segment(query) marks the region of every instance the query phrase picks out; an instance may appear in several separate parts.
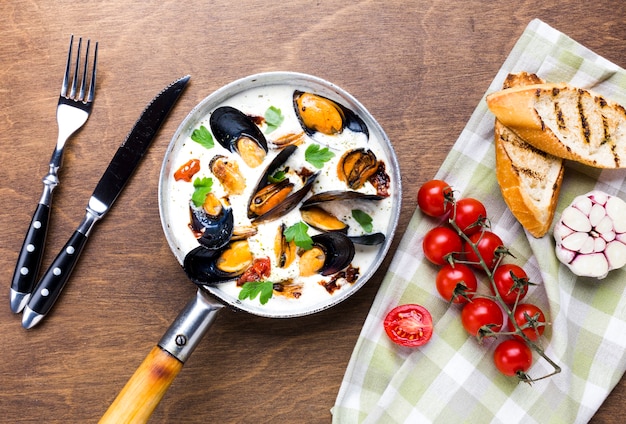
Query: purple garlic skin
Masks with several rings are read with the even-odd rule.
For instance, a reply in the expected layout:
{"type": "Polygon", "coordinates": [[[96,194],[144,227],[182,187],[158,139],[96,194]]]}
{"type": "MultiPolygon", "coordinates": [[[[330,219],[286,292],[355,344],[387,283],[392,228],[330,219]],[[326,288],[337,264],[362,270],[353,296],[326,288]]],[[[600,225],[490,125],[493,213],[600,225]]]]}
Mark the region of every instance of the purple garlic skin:
{"type": "Polygon", "coordinates": [[[579,196],[574,199],[571,205],[564,210],[559,220],[555,225],[553,234],[556,242],[556,256],[563,263],[576,275],[601,279],[606,277],[609,271],[623,267],[626,263],[626,203],[621,199],[598,190],[594,190],[584,195],[579,196]]]}

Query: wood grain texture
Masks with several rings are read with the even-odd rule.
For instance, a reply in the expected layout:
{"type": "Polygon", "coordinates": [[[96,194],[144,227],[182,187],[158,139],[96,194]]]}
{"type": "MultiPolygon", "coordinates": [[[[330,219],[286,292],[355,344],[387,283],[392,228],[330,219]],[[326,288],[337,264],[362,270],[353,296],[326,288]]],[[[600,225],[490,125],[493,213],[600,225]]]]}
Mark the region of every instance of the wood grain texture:
{"type": "MultiPolygon", "coordinates": [[[[220,86],[253,73],[277,70],[304,72],[330,80],[357,97],[382,125],[396,149],[403,175],[403,206],[395,248],[415,208],[415,195],[420,184],[432,178],[514,44],[530,20],[537,17],[620,65],[626,66],[626,23],[617,11],[623,11],[623,0],[596,2],[523,0],[495,7],[479,0],[352,2],[323,0],[312,2],[225,1],[66,1],[43,2],[7,0],[0,2],[0,184],[2,242],[0,256],[6,303],[0,306],[1,358],[0,420],[4,422],[96,422],[195,291],[171,253],[162,232],[157,203],[157,181],[165,149],[180,122],[198,102],[220,86]],[[44,267],[48,265],[82,218],[87,200],[108,162],[149,100],[170,81],[191,73],[191,83],[110,214],[97,227],[60,300],[42,325],[30,331],[22,330],[19,316],[11,314],[8,304],[10,277],[31,215],[41,194],[41,183],[56,137],[55,107],[70,33],[99,40],[98,90],[92,116],[79,134],[69,142],[55,197],[44,267]]],[[[270,320],[224,310],[185,366],[153,414],[152,422],[291,423],[327,423],[353,346],[391,258],[362,290],[339,306],[316,315],[288,320],[270,320]]],[[[626,383],[622,380],[591,422],[620,423],[625,421],[626,383]]]]}

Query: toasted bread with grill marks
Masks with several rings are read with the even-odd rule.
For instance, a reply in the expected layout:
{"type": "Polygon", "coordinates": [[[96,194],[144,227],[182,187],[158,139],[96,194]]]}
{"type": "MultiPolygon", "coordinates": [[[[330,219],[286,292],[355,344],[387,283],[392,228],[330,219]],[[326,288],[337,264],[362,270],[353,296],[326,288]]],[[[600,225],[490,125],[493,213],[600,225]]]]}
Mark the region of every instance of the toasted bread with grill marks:
{"type": "MultiPolygon", "coordinates": [[[[496,118],[495,128],[496,176],[504,199],[513,214],[527,231],[535,237],[541,237],[546,234],[551,225],[556,207],[564,171],[562,159],[544,152],[538,149],[521,138],[496,118]]],[[[506,89],[544,83],[537,75],[523,72],[518,74],[510,74],[505,81],[502,88],[506,89]]]]}
{"type": "Polygon", "coordinates": [[[567,84],[540,83],[512,87],[487,95],[487,105],[500,122],[512,130],[520,137],[540,150],[562,158],[576,161],[591,166],[601,168],[626,168],[626,109],[620,105],[609,101],[603,97],[590,91],[574,87],[567,84]]]}

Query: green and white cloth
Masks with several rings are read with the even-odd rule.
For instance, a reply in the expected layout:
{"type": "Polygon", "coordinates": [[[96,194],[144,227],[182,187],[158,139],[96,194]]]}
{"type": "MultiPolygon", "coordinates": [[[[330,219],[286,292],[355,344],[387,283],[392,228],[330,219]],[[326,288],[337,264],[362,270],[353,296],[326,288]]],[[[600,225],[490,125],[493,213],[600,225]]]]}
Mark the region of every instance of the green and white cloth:
{"type": "MultiPolygon", "coordinates": [[[[438,296],[434,281],[438,269],[424,259],[421,246],[424,234],[439,222],[415,211],[395,254],[358,339],[332,412],[334,423],[346,424],[355,423],[583,423],[589,421],[626,370],[626,269],[612,271],[604,280],[577,278],[555,257],[552,232],[539,240],[526,233],[507,208],[501,196],[494,172],[493,118],[483,97],[436,176],[448,182],[462,197],[475,197],[486,205],[493,229],[517,258],[505,260],[522,266],[537,285],[531,288],[526,299],[542,308],[551,323],[542,338],[545,351],[562,369],[562,373],[529,385],[501,375],[493,364],[492,357],[497,341],[490,338],[481,345],[462,329],[459,307],[449,305],[438,296]],[[420,348],[405,348],[392,344],[383,330],[383,318],[394,306],[408,303],[422,304],[432,313],[435,328],[431,342],[420,348]]],[[[532,71],[547,81],[564,82],[592,90],[626,106],[626,71],[603,58],[538,19],[528,25],[486,93],[499,90],[508,72],[532,71]]],[[[626,170],[603,170],[567,163],[555,221],[574,197],[596,188],[626,200],[626,170]]],[[[535,361],[528,374],[536,377],[552,372],[552,367],[535,353],[535,361]]]]}

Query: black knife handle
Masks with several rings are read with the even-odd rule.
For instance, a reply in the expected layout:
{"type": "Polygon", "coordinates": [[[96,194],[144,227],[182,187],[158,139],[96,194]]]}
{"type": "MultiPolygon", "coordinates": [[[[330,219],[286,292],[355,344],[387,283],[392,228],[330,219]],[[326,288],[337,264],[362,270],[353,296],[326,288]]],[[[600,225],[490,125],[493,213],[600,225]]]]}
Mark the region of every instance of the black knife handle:
{"type": "Polygon", "coordinates": [[[39,203],[34,213],[27,232],[20,252],[18,258],[13,276],[11,288],[17,292],[27,294],[31,292],[36,281],[43,256],[47,232],[50,213],[50,206],[39,203]]]}
{"type": "Polygon", "coordinates": [[[72,236],[54,260],[33,291],[28,306],[31,310],[40,315],[46,315],[55,303],[68,280],[82,252],[87,240],[87,236],[79,231],[75,231],[72,236]]]}

